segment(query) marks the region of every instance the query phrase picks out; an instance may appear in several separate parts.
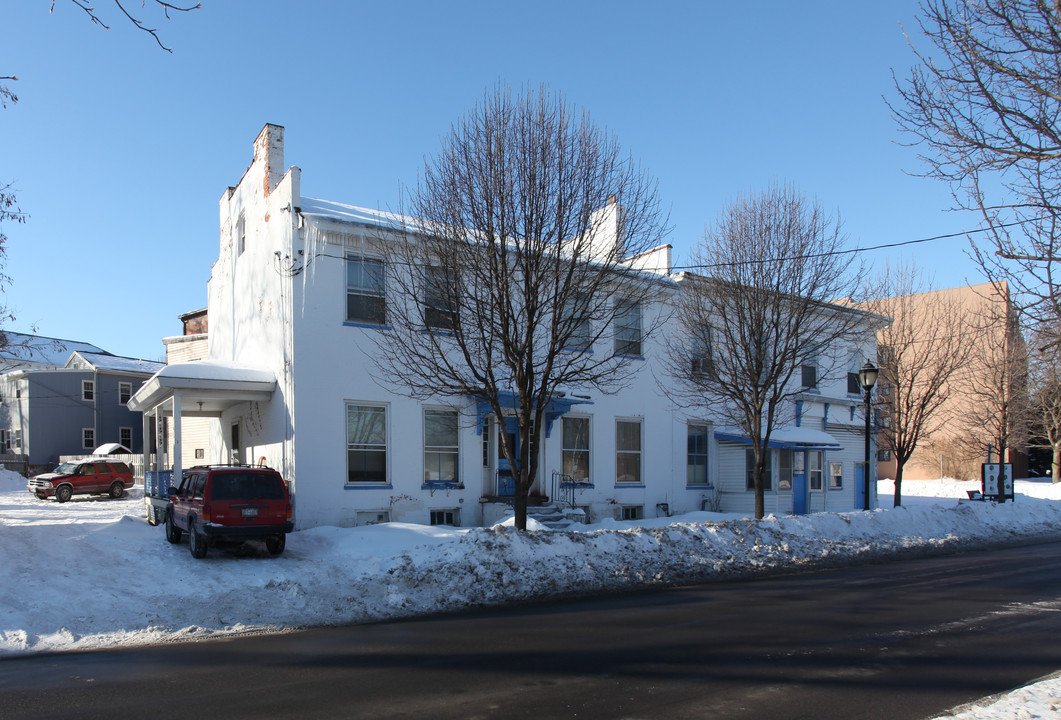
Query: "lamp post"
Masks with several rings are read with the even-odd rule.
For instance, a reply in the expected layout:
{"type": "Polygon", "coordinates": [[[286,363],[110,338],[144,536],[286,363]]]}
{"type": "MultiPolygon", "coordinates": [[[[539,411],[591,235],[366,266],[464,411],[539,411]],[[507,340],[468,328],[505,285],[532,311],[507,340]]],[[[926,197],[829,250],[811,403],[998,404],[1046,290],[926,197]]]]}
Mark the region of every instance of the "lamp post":
{"type": "Polygon", "coordinates": [[[865,458],[864,481],[864,505],[863,510],[871,510],[870,490],[871,484],[870,480],[871,476],[871,393],[879,374],[879,369],[867,360],[858,373],[860,384],[864,390],[865,412],[865,458]]]}

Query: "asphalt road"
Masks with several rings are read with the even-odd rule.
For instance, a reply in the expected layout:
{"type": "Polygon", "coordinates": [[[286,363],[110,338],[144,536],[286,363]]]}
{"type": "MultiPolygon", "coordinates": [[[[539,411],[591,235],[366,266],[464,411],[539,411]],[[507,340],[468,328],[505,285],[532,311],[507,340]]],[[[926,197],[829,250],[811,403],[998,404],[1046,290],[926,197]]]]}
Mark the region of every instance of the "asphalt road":
{"type": "Polygon", "coordinates": [[[561,602],[416,620],[138,649],[25,657],[0,661],[0,718],[591,718],[883,718],[898,720],[929,717],[961,703],[1016,687],[1061,668],[1061,542],[614,597],[561,602]]]}

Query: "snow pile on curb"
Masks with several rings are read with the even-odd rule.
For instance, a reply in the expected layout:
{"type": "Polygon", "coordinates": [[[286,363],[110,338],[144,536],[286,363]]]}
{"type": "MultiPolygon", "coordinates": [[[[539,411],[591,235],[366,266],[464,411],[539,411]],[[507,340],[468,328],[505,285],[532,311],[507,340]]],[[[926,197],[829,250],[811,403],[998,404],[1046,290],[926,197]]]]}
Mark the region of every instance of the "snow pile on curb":
{"type": "Polygon", "coordinates": [[[140,491],[118,501],[78,497],[64,504],[34,499],[18,476],[0,470],[0,557],[4,558],[4,581],[0,586],[0,655],[179,640],[307,626],[360,622],[538,599],[726,579],[758,573],[832,566],[903,554],[941,552],[1061,535],[1061,488],[1045,483],[1019,483],[1017,503],[959,502],[951,497],[908,498],[909,506],[884,510],[751,519],[708,513],[628,523],[610,522],[576,531],[519,532],[510,527],[464,529],[392,523],[358,528],[321,527],[289,535],[286,553],[275,559],[251,544],[239,551],[212,549],[206,560],[193,560],[185,544],[167,544],[162,529],[146,525],[140,491]]]}

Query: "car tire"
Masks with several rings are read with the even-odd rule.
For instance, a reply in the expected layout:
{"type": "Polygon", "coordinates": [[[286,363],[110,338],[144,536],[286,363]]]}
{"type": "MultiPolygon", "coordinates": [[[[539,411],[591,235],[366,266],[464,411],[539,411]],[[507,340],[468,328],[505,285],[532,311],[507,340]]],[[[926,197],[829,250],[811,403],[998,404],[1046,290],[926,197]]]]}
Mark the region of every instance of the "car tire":
{"type": "Polygon", "coordinates": [[[197,531],[195,524],[194,519],[189,519],[188,530],[190,551],[192,556],[197,559],[201,559],[206,557],[208,548],[206,538],[197,531]]]}
{"type": "Polygon", "coordinates": [[[64,503],[70,500],[72,496],[72,488],[68,485],[63,485],[55,490],[55,497],[58,502],[64,503]]]}
{"type": "Polygon", "coordinates": [[[166,537],[167,541],[173,544],[178,544],[181,540],[182,534],[182,530],[176,526],[173,517],[172,512],[167,512],[165,521],[166,537]]]}
{"type": "Polygon", "coordinates": [[[112,499],[120,499],[125,493],[125,488],[123,483],[119,481],[114,481],[109,488],[109,494],[112,499]]]}
{"type": "Polygon", "coordinates": [[[284,551],[286,544],[286,534],[279,534],[279,535],[267,537],[265,541],[266,548],[271,555],[280,555],[284,551]]]}

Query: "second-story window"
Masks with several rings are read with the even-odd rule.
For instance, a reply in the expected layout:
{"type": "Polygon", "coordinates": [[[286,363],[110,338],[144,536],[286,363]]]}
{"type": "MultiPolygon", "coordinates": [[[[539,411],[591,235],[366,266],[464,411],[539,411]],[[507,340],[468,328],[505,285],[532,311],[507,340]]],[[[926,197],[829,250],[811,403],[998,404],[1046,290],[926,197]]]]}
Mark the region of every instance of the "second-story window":
{"type": "Polygon", "coordinates": [[[131,399],[132,391],[132,384],[129,382],[119,382],[118,387],[119,403],[124,406],[131,399]]]}
{"type": "Polygon", "coordinates": [[[636,301],[618,300],[616,306],[614,319],[615,331],[615,354],[638,357],[642,355],[642,339],[641,304],[636,301]]]}
{"type": "Polygon", "coordinates": [[[381,325],[385,323],[386,315],[386,308],[384,274],[384,266],[381,260],[351,255],[346,258],[346,280],[347,292],[346,321],[381,325]]]}
{"type": "Polygon", "coordinates": [[[88,380],[82,380],[82,397],[84,401],[93,401],[95,394],[95,385],[94,381],[88,380]]]}
{"type": "Polygon", "coordinates": [[[569,332],[563,347],[574,350],[589,350],[592,345],[592,330],[586,298],[579,294],[575,294],[564,302],[562,310],[561,330],[569,332]]]}
{"type": "Polygon", "coordinates": [[[458,310],[456,300],[457,295],[456,280],[453,273],[446,268],[438,267],[427,268],[425,275],[424,302],[424,318],[427,328],[447,330],[455,328],[458,321],[458,310]]]}
{"type": "Polygon", "coordinates": [[[802,387],[806,389],[817,389],[818,383],[818,368],[816,358],[811,357],[803,360],[801,367],[801,371],[802,387]]]}

